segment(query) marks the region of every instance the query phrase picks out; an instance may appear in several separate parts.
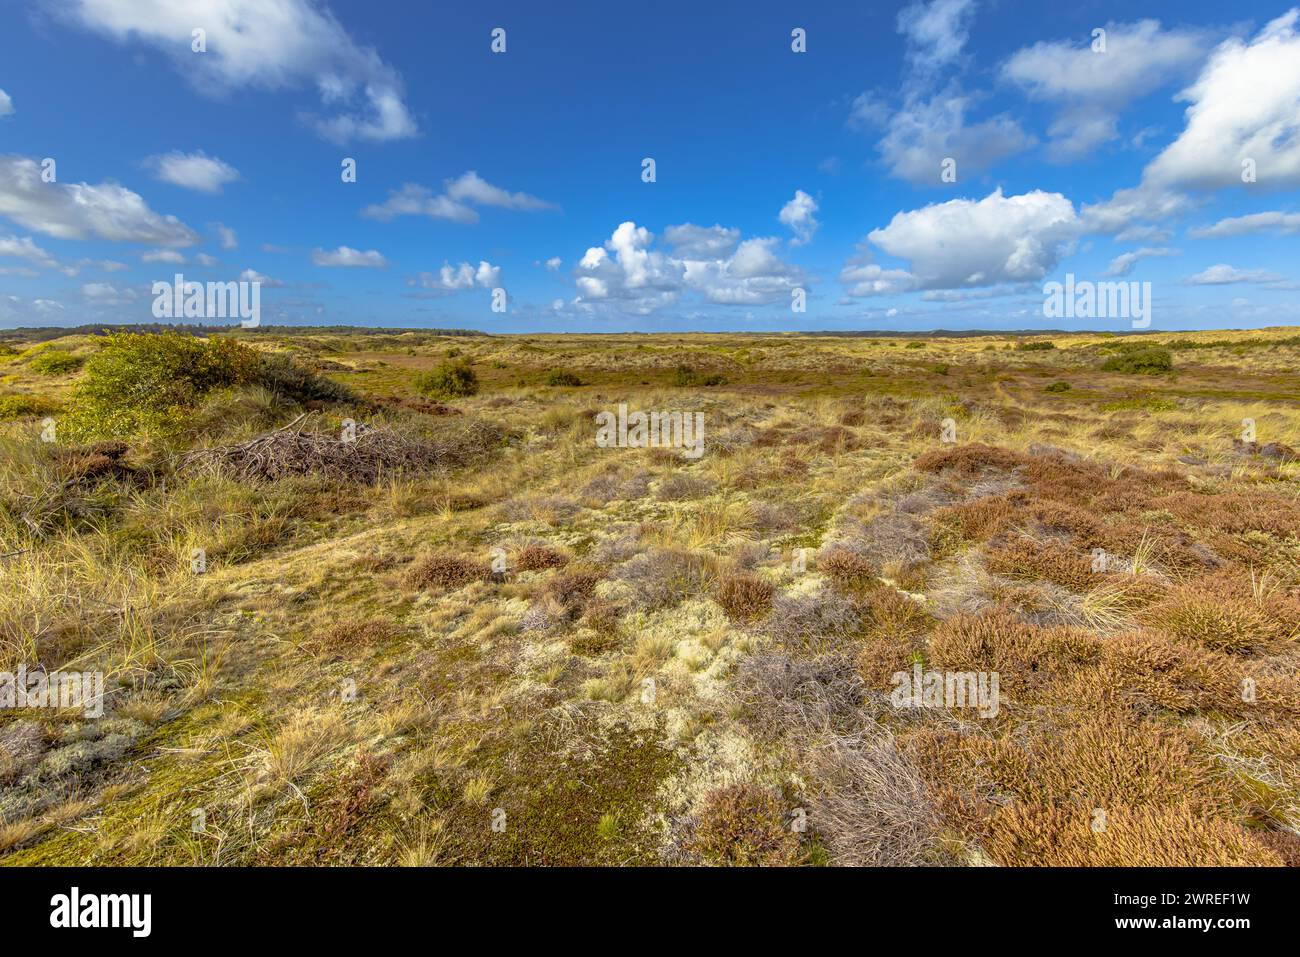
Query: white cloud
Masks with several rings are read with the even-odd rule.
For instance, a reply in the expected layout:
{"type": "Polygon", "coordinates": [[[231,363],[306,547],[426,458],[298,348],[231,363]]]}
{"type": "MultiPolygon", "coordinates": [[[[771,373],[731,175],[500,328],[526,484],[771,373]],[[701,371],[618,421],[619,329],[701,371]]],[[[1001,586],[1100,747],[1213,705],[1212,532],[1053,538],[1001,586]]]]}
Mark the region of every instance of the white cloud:
{"type": "Polygon", "coordinates": [[[545,265],[549,271],[557,271],[562,264],[562,260],[560,256],[556,256],[546,260],[545,265]]]}
{"type": "Polygon", "coordinates": [[[808,243],[812,238],[820,224],[814,216],[819,207],[815,200],[809,195],[801,190],[796,189],[794,196],[780,210],[778,218],[781,223],[791,229],[796,237],[791,241],[791,245],[800,245],[808,243]]]}
{"type": "Polygon", "coordinates": [[[930,72],[948,65],[958,58],[966,42],[975,5],[974,0],[933,0],[929,3],[915,2],[901,10],[897,18],[898,31],[909,41],[907,56],[914,69],[923,72],[930,72]]]}
{"type": "Polygon", "coordinates": [[[419,215],[465,223],[476,223],[480,217],[473,205],[528,211],[555,209],[553,204],[522,192],[512,193],[488,182],[471,170],[453,179],[444,180],[444,193],[435,196],[429,188],[413,183],[404,184],[400,189],[391,191],[384,203],[367,206],[362,211],[362,216],[386,222],[403,215],[419,215]]]}
{"type": "Polygon", "coordinates": [[[1138,262],[1148,258],[1173,256],[1178,254],[1177,250],[1166,247],[1144,247],[1137,250],[1123,253],[1113,259],[1110,264],[1106,273],[1107,276],[1127,276],[1138,262]]]}
{"type": "Polygon", "coordinates": [[[329,251],[318,248],[313,251],[312,256],[313,264],[326,267],[354,267],[381,268],[387,265],[385,258],[377,251],[373,250],[363,252],[346,246],[340,246],[335,250],[329,251]]]}
{"type": "Polygon", "coordinates": [[[1269,211],[1223,219],[1209,226],[1192,229],[1188,233],[1192,238],[1207,239],[1232,237],[1254,233],[1294,234],[1300,232],[1300,213],[1287,213],[1280,211],[1269,211]]]}
{"type": "Polygon", "coordinates": [[[266,287],[271,288],[280,288],[286,285],[284,282],[278,279],[273,278],[248,267],[239,274],[239,280],[247,282],[257,282],[266,287]]]}
{"type": "Polygon", "coordinates": [[[622,222],[602,247],[590,247],[577,265],[575,283],[579,293],[573,305],[587,309],[597,304],[614,305],[642,316],[676,302],[687,293],[694,292],[710,303],[730,305],[760,305],[788,299],[793,288],[805,281],[800,270],[781,261],[774,252],[780,241],[775,237],[755,238],[737,242],[739,230],[683,224],[669,227],[664,232],[673,254],[654,248],[654,234],[632,222],[622,222]]]}
{"type": "Polygon", "coordinates": [[[1015,52],[1001,67],[1001,77],[1023,89],[1031,98],[1060,104],[1061,112],[1049,128],[1048,157],[1057,162],[1072,162],[1084,157],[1102,145],[1118,138],[1118,112],[1125,104],[1178,78],[1204,59],[1207,39],[1202,32],[1184,29],[1163,30],[1159,21],[1147,19],[1132,23],[1106,23],[1106,51],[1094,52],[1091,36],[1077,43],[1066,41],[1040,42],[1015,52]]]}
{"type": "Polygon", "coordinates": [[[968,124],[967,115],[976,97],[964,93],[959,82],[951,79],[942,90],[937,86],[941,72],[957,62],[966,41],[975,0],[936,0],[911,4],[898,14],[898,28],[905,40],[907,68],[901,84],[902,106],[892,111],[878,94],[863,93],[854,100],[848,123],[857,129],[879,127],[885,131],[876,148],[891,174],[917,185],[940,186],[943,160],[956,159],[959,177],[988,167],[1035,142],[1012,117],[1004,114],[968,124]]]}
{"type": "Polygon", "coordinates": [[[0,256],[22,259],[44,267],[51,267],[56,264],[54,258],[42,248],[35,244],[30,237],[0,236],[0,256]]]}
{"type": "Polygon", "coordinates": [[[953,289],[1037,280],[1054,268],[1068,245],[1078,236],[1080,223],[1071,202],[1061,194],[1037,191],[1006,197],[999,188],[980,201],[958,199],[896,214],[887,227],[870,232],[869,241],[891,256],[910,261],[909,280],[897,274],[887,276],[865,267],[865,272],[849,274],[848,282],[858,284],[887,281],[891,292],[906,285],[922,289],[953,289]]]}
{"type": "Polygon", "coordinates": [[[82,286],[82,294],[85,299],[92,302],[105,305],[117,305],[129,303],[139,298],[135,289],[128,288],[120,290],[108,283],[87,283],[82,286]]]}
{"type": "Polygon", "coordinates": [[[887,269],[869,260],[869,254],[864,253],[849,260],[841,272],[839,277],[847,296],[854,298],[893,294],[910,291],[916,288],[916,278],[904,269],[887,269]]]}
{"type": "Polygon", "coordinates": [[[237,248],[238,244],[237,234],[235,230],[220,223],[216,223],[214,227],[218,237],[219,243],[222,249],[231,250],[237,248]]]}
{"type": "Polygon", "coordinates": [[[404,104],[401,77],[373,48],[357,45],[326,6],[313,0],[205,0],[185,5],[168,0],[60,0],[67,15],[84,26],[119,41],[142,40],[164,50],[199,89],[231,90],[251,87],[282,89],[314,85],[329,116],[303,115],[327,139],[342,142],[356,139],[382,141],[414,136],[418,127],[404,104]],[[192,53],[190,38],[195,27],[206,30],[207,53],[192,53]]]}
{"type": "Polygon", "coordinates": [[[1224,42],[1214,52],[1197,80],[1179,96],[1192,104],[1186,110],[1187,124],[1181,135],[1148,165],[1144,178],[1155,183],[1211,188],[1242,185],[1242,164],[1245,159],[1255,160],[1259,187],[1276,188],[1300,186],[1300,35],[1296,30],[1300,8],[1294,8],[1266,25],[1249,43],[1235,37],[1224,42]]]}
{"type": "Polygon", "coordinates": [[[1123,229],[1115,235],[1115,241],[1120,242],[1146,242],[1160,244],[1167,242],[1172,236],[1172,232],[1164,228],[1148,224],[1136,224],[1123,229]]]}
{"type": "Polygon", "coordinates": [[[1253,270],[1242,270],[1227,264],[1217,264],[1187,278],[1185,282],[1192,285],[1217,285],[1243,283],[1273,283],[1285,281],[1283,277],[1261,269],[1253,270]]]}
{"type": "Polygon", "coordinates": [[[740,230],[735,228],[725,228],[716,224],[710,228],[689,224],[667,226],[664,232],[664,239],[673,249],[675,256],[682,259],[719,259],[729,257],[740,241],[740,230]]]}
{"type": "Polygon", "coordinates": [[[204,267],[211,268],[218,265],[219,261],[214,257],[205,253],[201,253],[194,257],[194,262],[198,265],[204,267]]]}
{"type": "Polygon", "coordinates": [[[958,176],[988,168],[1002,158],[1020,151],[1033,142],[1014,119],[1005,115],[970,124],[965,120],[970,98],[960,95],[954,88],[925,99],[916,99],[906,104],[890,117],[885,133],[878,145],[878,151],[892,174],[918,185],[939,185],[942,163],[945,158],[954,158],[958,165],[958,176]]]}
{"type": "Polygon", "coordinates": [[[530,211],[554,209],[552,204],[522,192],[511,193],[487,182],[471,169],[455,179],[445,181],[445,193],[452,201],[472,204],[530,211]]]}
{"type": "Polygon", "coordinates": [[[174,250],[160,250],[148,251],[140,256],[143,263],[157,263],[182,264],[186,261],[184,256],[180,253],[174,250]]]}
{"type": "Polygon", "coordinates": [[[35,160],[15,155],[2,155],[0,159],[0,214],[29,229],[60,239],[98,238],[113,241],[127,241],[159,246],[183,247],[197,243],[198,235],[174,216],[158,214],[149,208],[141,196],[116,184],[48,183],[42,181],[40,167],[35,160]]]}
{"type": "Polygon", "coordinates": [[[437,274],[426,272],[420,273],[414,282],[425,288],[451,292],[475,288],[497,288],[500,284],[501,267],[492,265],[485,261],[480,261],[477,267],[463,261],[455,267],[445,262],[437,274]]]}
{"type": "Polygon", "coordinates": [[[145,161],[146,167],[152,170],[156,179],[187,189],[208,193],[220,193],[225,184],[240,179],[240,174],[236,169],[216,157],[210,157],[201,151],[187,154],[179,151],[174,151],[167,154],[149,157],[145,161]]]}
{"type": "Polygon", "coordinates": [[[1081,210],[1082,228],[1084,232],[1112,234],[1126,232],[1142,224],[1180,216],[1193,209],[1196,203],[1185,194],[1144,183],[1140,186],[1118,190],[1107,200],[1094,204],[1084,204],[1081,210]]]}
{"type": "Polygon", "coordinates": [[[0,89],[0,117],[11,115],[15,112],[11,97],[2,89],[0,89]]]}

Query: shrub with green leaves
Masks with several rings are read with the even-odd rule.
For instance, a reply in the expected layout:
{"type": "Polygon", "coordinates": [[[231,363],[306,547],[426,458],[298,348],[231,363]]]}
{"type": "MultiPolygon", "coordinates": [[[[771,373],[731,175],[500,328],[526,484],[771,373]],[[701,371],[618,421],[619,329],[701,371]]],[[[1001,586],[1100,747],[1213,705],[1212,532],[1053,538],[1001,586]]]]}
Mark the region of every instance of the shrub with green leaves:
{"type": "Polygon", "coordinates": [[[41,397],[21,394],[0,395],[0,421],[5,421],[47,415],[55,410],[55,404],[41,397]]]}
{"type": "Polygon", "coordinates": [[[117,333],[106,337],[99,352],[90,358],[60,428],[67,438],[124,437],[142,434],[172,434],[183,429],[187,415],[210,390],[254,381],[260,365],[259,352],[232,339],[216,337],[202,339],[170,331],[159,334],[117,333]]]}
{"type": "Polygon", "coordinates": [[[584,384],[582,380],[575,374],[567,371],[558,370],[550,372],[545,382],[548,386],[565,387],[577,387],[584,384]]]}
{"type": "Polygon", "coordinates": [[[1019,351],[1041,351],[1054,350],[1056,347],[1054,343],[1050,341],[1028,341],[1019,343],[1014,347],[1019,351]]]}
{"type": "Polygon", "coordinates": [[[36,374],[44,376],[58,376],[74,371],[82,366],[84,359],[65,350],[51,349],[39,353],[32,357],[28,363],[28,368],[36,374]]]}
{"type": "Polygon", "coordinates": [[[468,361],[458,360],[444,363],[432,370],[417,375],[414,381],[414,388],[423,395],[442,399],[473,396],[477,393],[479,388],[477,375],[468,361]]]}
{"type": "Polygon", "coordinates": [[[1062,381],[1058,381],[1050,384],[1045,387],[1044,391],[1050,393],[1061,393],[1071,391],[1072,387],[1070,383],[1062,381]]]}
{"type": "Polygon", "coordinates": [[[1146,348],[1127,351],[1106,360],[1102,365],[1101,370],[1135,374],[1157,375],[1172,370],[1171,352],[1164,348],[1146,348]]]}

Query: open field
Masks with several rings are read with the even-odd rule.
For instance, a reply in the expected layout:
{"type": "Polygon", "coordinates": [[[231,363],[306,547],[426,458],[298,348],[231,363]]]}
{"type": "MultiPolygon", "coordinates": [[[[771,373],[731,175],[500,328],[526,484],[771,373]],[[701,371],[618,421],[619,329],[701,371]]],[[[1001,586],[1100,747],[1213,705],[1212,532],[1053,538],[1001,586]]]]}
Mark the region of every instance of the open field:
{"type": "Polygon", "coordinates": [[[0,667],[104,673],[104,715],[32,707],[0,709],[0,861],[9,864],[435,864],[1296,865],[1300,847],[1300,329],[1165,334],[883,338],[782,335],[443,336],[427,333],[301,333],[231,332],[219,372],[205,353],[191,391],[161,400],[142,362],[107,369],[101,336],[0,337],[0,667]],[[619,408],[703,414],[703,452],[598,446],[595,416],[619,408]],[[898,674],[997,676],[996,701],[898,703],[898,674]],[[469,366],[478,386],[450,396],[429,372],[469,366]]]}

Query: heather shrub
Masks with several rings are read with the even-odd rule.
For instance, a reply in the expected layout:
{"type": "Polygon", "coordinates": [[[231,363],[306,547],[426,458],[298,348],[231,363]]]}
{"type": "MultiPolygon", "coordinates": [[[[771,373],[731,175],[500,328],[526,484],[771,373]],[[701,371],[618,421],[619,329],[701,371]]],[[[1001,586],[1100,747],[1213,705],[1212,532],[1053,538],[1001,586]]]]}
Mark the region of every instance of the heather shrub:
{"type": "Polygon", "coordinates": [[[415,389],[423,395],[445,399],[475,396],[479,390],[478,378],[470,363],[465,360],[453,360],[442,364],[434,369],[417,375],[414,381],[415,389]]]}
{"type": "Polygon", "coordinates": [[[729,866],[785,866],[797,863],[800,856],[799,839],[787,819],[787,811],[777,794],[755,784],[735,784],[713,790],[706,795],[697,814],[691,847],[707,864],[729,866]]]}

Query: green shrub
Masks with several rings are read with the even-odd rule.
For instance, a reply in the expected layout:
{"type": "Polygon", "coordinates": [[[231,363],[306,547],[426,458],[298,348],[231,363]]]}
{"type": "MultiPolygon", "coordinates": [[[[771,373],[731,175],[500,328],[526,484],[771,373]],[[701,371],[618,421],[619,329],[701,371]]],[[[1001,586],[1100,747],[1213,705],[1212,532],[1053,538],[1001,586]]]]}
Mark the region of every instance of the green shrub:
{"type": "Polygon", "coordinates": [[[932,367],[932,370],[936,375],[947,376],[950,371],[950,367],[948,364],[940,363],[932,367]]]}
{"type": "Polygon", "coordinates": [[[702,376],[689,366],[679,365],[673,369],[672,384],[677,387],[703,386],[708,387],[724,384],[726,380],[724,376],[719,373],[710,373],[702,376]]]}
{"type": "Polygon", "coordinates": [[[922,349],[926,347],[926,343],[919,341],[911,341],[906,344],[905,348],[910,349],[922,349]]]}
{"type": "Polygon", "coordinates": [[[0,396],[0,421],[4,421],[50,414],[56,407],[54,403],[36,396],[17,394],[0,396]]]}
{"type": "Polygon", "coordinates": [[[53,376],[62,375],[80,368],[83,363],[83,359],[65,350],[51,349],[33,356],[28,363],[28,368],[37,374],[45,376],[53,376]]]}
{"type": "Polygon", "coordinates": [[[416,376],[414,383],[416,390],[424,395],[435,398],[449,398],[474,396],[479,390],[478,379],[470,363],[463,360],[457,360],[444,363],[435,369],[416,376]]]}
{"type": "Polygon", "coordinates": [[[357,396],[347,386],[315,373],[293,362],[288,356],[273,354],[262,354],[259,359],[258,366],[254,376],[255,381],[279,398],[286,398],[299,403],[313,401],[333,403],[348,403],[357,401],[357,396]]]}
{"type": "Polygon", "coordinates": [[[1046,386],[1044,391],[1051,393],[1061,393],[1071,391],[1072,387],[1070,383],[1062,381],[1057,381],[1046,386]]]}
{"type": "Polygon", "coordinates": [[[547,386],[564,387],[573,387],[582,386],[584,383],[577,375],[567,371],[556,370],[549,373],[546,380],[547,386]]]}
{"type": "Polygon", "coordinates": [[[1019,351],[1041,351],[1054,350],[1056,347],[1054,343],[1050,341],[1028,341],[1019,343],[1014,347],[1019,351]]]}
{"type": "Polygon", "coordinates": [[[1170,371],[1172,367],[1170,350],[1163,348],[1145,348],[1128,351],[1106,360],[1100,367],[1105,371],[1139,374],[1155,375],[1170,371]]]}
{"type": "Polygon", "coordinates": [[[159,334],[116,333],[106,337],[99,352],[89,360],[61,428],[70,439],[111,436],[124,437],[139,434],[171,434],[182,430],[188,414],[210,390],[254,381],[260,365],[259,352],[232,339],[215,337],[203,339],[170,331],[159,334]]]}

